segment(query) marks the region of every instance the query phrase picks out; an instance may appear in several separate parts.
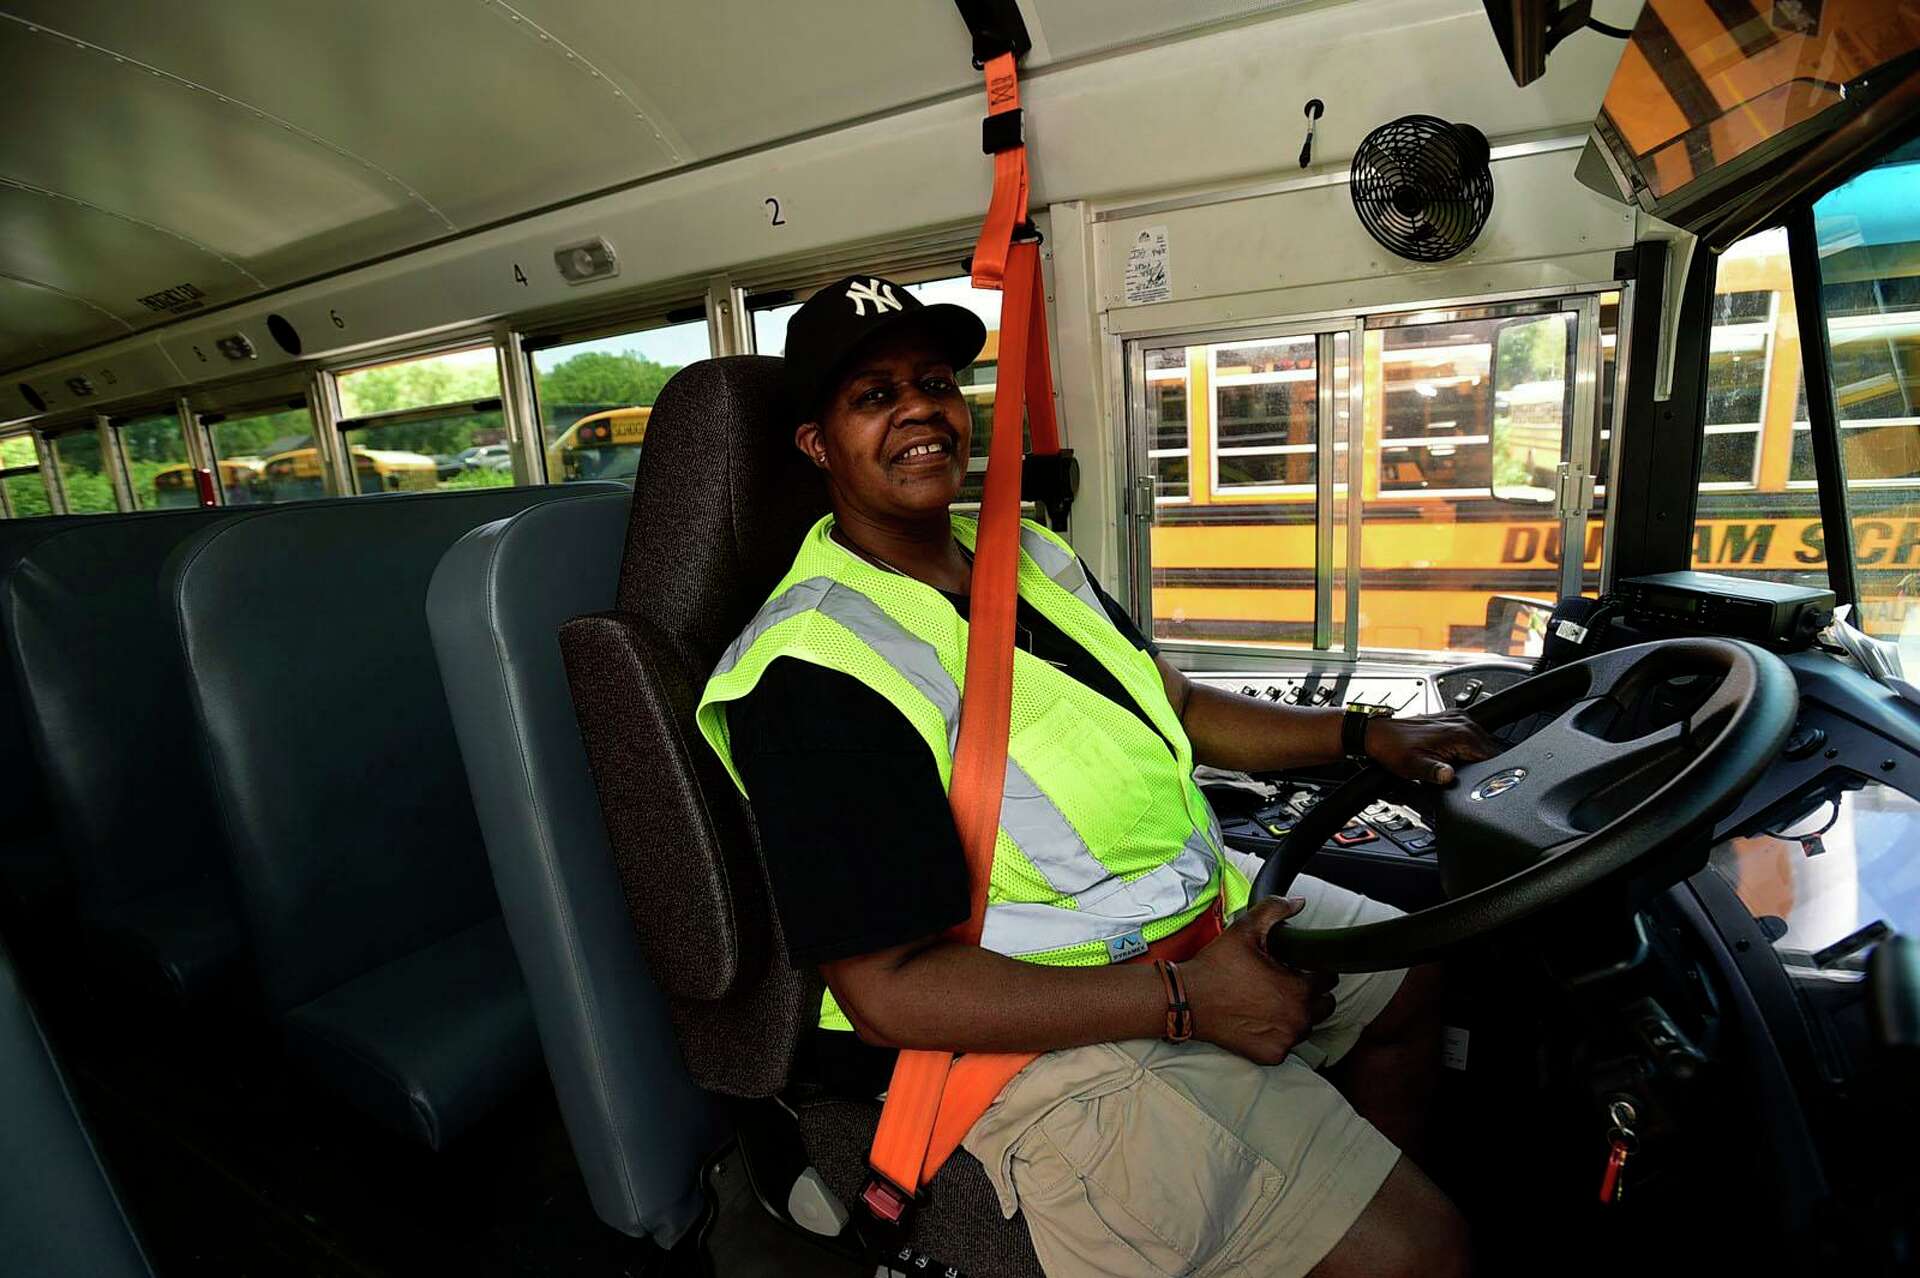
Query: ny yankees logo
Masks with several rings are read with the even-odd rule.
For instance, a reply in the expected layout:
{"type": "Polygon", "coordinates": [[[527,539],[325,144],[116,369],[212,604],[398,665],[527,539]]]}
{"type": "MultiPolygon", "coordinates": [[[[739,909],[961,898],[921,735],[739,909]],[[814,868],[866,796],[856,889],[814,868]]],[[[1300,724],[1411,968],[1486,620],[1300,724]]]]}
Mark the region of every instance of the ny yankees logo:
{"type": "Polygon", "coordinates": [[[889,310],[902,311],[905,307],[894,295],[891,285],[876,279],[871,279],[864,284],[856,282],[850,285],[845,295],[854,303],[856,317],[864,317],[866,313],[866,303],[871,301],[874,305],[876,315],[889,310]]]}

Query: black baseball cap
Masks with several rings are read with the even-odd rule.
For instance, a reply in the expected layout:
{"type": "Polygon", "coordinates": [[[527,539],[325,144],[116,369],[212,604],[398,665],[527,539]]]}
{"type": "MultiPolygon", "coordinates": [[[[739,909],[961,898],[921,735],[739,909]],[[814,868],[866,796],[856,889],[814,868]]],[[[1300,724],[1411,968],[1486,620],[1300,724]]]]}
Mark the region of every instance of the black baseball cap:
{"type": "Polygon", "coordinates": [[[973,362],[985,345],[987,329],[981,319],[965,307],[948,303],[927,305],[903,286],[872,275],[849,275],[819,290],[792,316],[786,333],[785,362],[795,409],[803,420],[812,416],[858,350],[880,336],[908,329],[921,329],[948,358],[956,371],[973,362]]]}

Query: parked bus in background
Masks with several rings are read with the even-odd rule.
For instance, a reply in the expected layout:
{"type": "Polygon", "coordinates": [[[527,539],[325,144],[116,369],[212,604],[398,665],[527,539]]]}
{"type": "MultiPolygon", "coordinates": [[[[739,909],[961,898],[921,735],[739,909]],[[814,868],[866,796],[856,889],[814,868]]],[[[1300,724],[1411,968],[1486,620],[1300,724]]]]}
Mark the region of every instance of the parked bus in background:
{"type": "Polygon", "coordinates": [[[624,407],[599,410],[577,420],[547,446],[547,464],[550,481],[611,480],[632,484],[651,407],[624,407]]]}
{"type": "MultiPolygon", "coordinates": [[[[183,463],[165,467],[155,472],[152,479],[154,490],[154,507],[160,509],[184,508],[198,505],[200,501],[192,466],[183,463]]],[[[228,504],[248,504],[260,500],[256,493],[264,464],[259,458],[221,458],[218,463],[219,481],[228,495],[228,504]]]]}
{"type": "MultiPolygon", "coordinates": [[[[309,447],[280,453],[265,459],[229,458],[219,460],[220,480],[230,505],[261,504],[324,497],[321,463],[316,448],[309,447]]],[[[437,486],[437,469],[433,458],[421,454],[390,450],[374,450],[356,446],[351,449],[359,493],[431,491],[437,486]]],[[[177,465],[158,471],[153,478],[158,508],[176,508],[199,504],[191,466],[177,465]]]]}
{"type": "MultiPolygon", "coordinates": [[[[1563,528],[1551,502],[1561,438],[1572,438],[1577,354],[1536,319],[1440,318],[1421,313],[1370,319],[1363,338],[1361,457],[1360,645],[1369,648],[1520,654],[1511,637],[1539,634],[1539,621],[1515,623],[1530,602],[1544,612],[1560,592],[1563,528]]],[[[1330,419],[1336,463],[1345,464],[1346,362],[1338,343],[1326,378],[1315,368],[1322,348],[1313,335],[1146,349],[1133,404],[1144,416],[1154,492],[1152,614],[1159,635],[1285,645],[1307,643],[1313,626],[1319,426],[1330,419]],[[1343,394],[1331,410],[1320,401],[1330,385],[1343,394]]],[[[1813,585],[1826,583],[1826,564],[1785,235],[1775,230],[1740,243],[1722,259],[1716,281],[1693,567],[1813,585]]],[[[1920,310],[1882,314],[1873,289],[1920,294],[1920,266],[1909,277],[1866,279],[1860,304],[1849,305],[1845,284],[1829,283],[1835,389],[1850,487],[1862,628],[1885,637],[1900,634],[1920,579],[1920,524],[1880,513],[1910,505],[1920,478],[1909,442],[1920,412],[1903,394],[1920,373],[1920,310]]],[[[1583,531],[1583,587],[1598,585],[1613,410],[1616,293],[1597,296],[1601,324],[1598,393],[1592,397],[1591,510],[1583,531]]],[[[1335,511],[1344,538],[1347,510],[1335,511]]]]}

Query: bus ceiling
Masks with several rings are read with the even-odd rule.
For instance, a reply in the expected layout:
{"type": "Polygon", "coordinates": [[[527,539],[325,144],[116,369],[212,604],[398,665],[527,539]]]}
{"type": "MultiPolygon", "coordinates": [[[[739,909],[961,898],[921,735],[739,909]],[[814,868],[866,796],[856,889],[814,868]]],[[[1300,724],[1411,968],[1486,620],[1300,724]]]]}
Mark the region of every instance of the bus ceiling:
{"type": "MultiPolygon", "coordinates": [[[[587,7],[554,0],[283,6],[216,0],[155,19],[142,0],[8,0],[0,9],[0,59],[7,69],[10,109],[0,157],[0,368],[11,368],[603,192],[977,89],[965,23],[953,0],[815,0],[798,6],[739,0],[587,7]]],[[[968,0],[986,31],[1008,29],[1032,71],[1294,6],[1298,0],[1098,0],[968,0]]]]}
{"type": "Polygon", "coordinates": [[[1499,52],[1478,0],[1182,0],[907,0],[770,5],[754,0],[588,7],[551,0],[291,7],[213,0],[156,20],[135,0],[7,0],[0,8],[0,53],[13,91],[0,168],[0,368],[18,371],[0,395],[0,419],[88,411],[136,382],[208,383],[437,327],[423,302],[374,331],[331,323],[332,306],[309,307],[284,330],[270,331],[263,300],[341,295],[364,269],[511,240],[513,231],[571,219],[585,233],[544,237],[544,253],[521,262],[528,289],[461,319],[559,309],[659,282],[667,263],[704,273],[977,220],[989,174],[979,156],[979,87],[968,20],[1022,48],[1040,146],[1035,197],[1047,202],[1191,188],[1292,166],[1302,141],[1301,103],[1324,100],[1314,163],[1335,171],[1372,126],[1418,109],[1485,124],[1494,141],[1585,127],[1614,52],[1603,39],[1557,53],[1554,80],[1523,95],[1498,83],[1499,52]],[[570,285],[554,276],[554,249],[610,239],[614,284],[570,285]],[[92,404],[59,366],[77,351],[124,350],[111,396],[96,371],[92,404]],[[911,196],[867,201],[861,182],[905,157],[934,169],[911,196]],[[645,236],[611,233],[598,211],[652,202],[645,236]],[[213,315],[236,315],[231,351],[181,338],[213,315]],[[1370,77],[1383,57],[1450,68],[1446,76],[1370,77]],[[698,187],[705,204],[658,208],[664,191],[698,187]],[[671,237],[699,232],[709,255],[695,260],[671,237]],[[824,159],[871,156],[843,174],[824,159]],[[25,380],[46,409],[14,391],[25,380]]]}
{"type": "MultiPolygon", "coordinates": [[[[1383,122],[1415,112],[1480,126],[1501,159],[1590,141],[1581,175],[1637,208],[1641,234],[1665,221],[1730,236],[1859,167],[1871,139],[1911,124],[1914,3],[1759,4],[1735,38],[1746,64],[1784,67],[1784,125],[1752,146],[1722,147],[1729,122],[1766,114],[1717,90],[1697,50],[1648,63],[1675,9],[1721,10],[1703,0],[1182,0],[908,0],[767,5],[758,0],[582,7],[555,0],[291,7],[217,0],[155,23],[135,0],[3,0],[0,53],[15,93],[0,156],[0,344],[0,421],[51,420],[130,407],[182,389],[285,373],[458,327],[467,337],[502,319],[565,317],[669,288],[684,306],[689,284],[749,267],[773,274],[862,244],[891,243],[974,222],[986,198],[974,58],[1004,45],[1020,51],[1036,138],[1035,209],[1065,201],[1134,209],[1291,175],[1310,126],[1311,185],[1338,183],[1362,139],[1383,122]],[[1625,107],[1638,75],[1655,77],[1685,114],[1684,137],[1650,137],[1625,107]],[[905,167],[914,181],[876,201],[866,191],[905,167]],[[1839,49],[1840,27],[1872,37],[1839,49]],[[1608,32],[1639,17],[1625,45],[1608,32]]],[[[1375,276],[1398,275],[1409,303],[1422,278],[1371,250],[1375,276]]],[[[1311,254],[1365,270],[1370,250],[1357,241],[1311,254]]],[[[1583,198],[1567,182],[1559,217],[1583,198]]]]}

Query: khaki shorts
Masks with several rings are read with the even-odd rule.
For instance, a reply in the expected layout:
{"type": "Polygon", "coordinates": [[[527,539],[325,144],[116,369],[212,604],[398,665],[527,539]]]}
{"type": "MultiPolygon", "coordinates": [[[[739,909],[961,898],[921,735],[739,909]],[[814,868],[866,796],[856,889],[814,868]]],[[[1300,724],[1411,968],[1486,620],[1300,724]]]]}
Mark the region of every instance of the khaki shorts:
{"type": "MultiPolygon", "coordinates": [[[[1336,1011],[1280,1065],[1266,1068],[1207,1044],[1136,1040],[1047,1053],[1021,1071],[969,1133],[964,1145],[986,1168],[1008,1217],[1023,1209],[1039,1259],[1049,1278],[1094,1275],[1147,1278],[1257,1274],[1263,1278],[1305,1275],[1343,1238],[1396,1163],[1400,1153],[1315,1070],[1338,1061],[1399,988],[1402,972],[1343,976],[1336,988],[1336,1011]]],[[[1397,911],[1332,885],[1302,877],[1294,891],[1309,902],[1297,919],[1303,927],[1343,926],[1392,916],[1397,911]]]]}

